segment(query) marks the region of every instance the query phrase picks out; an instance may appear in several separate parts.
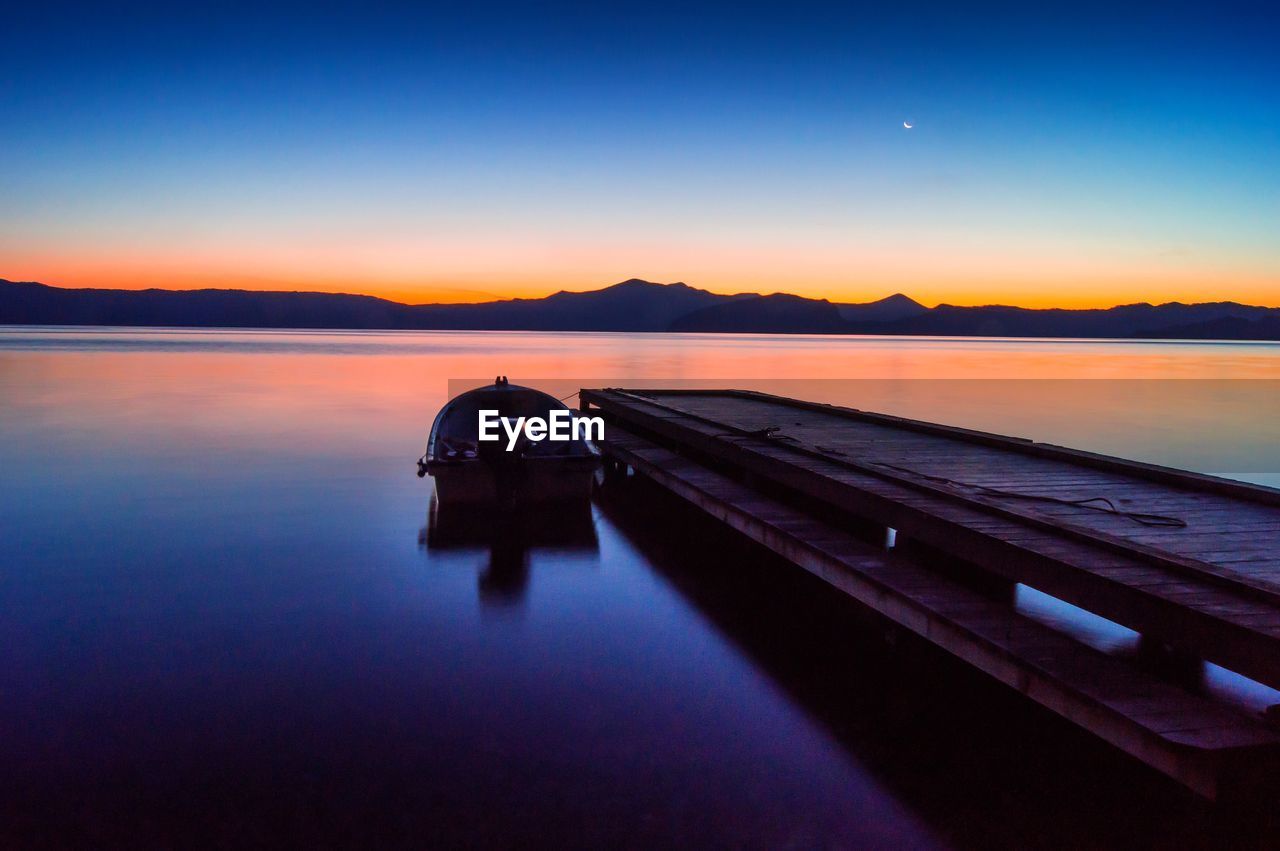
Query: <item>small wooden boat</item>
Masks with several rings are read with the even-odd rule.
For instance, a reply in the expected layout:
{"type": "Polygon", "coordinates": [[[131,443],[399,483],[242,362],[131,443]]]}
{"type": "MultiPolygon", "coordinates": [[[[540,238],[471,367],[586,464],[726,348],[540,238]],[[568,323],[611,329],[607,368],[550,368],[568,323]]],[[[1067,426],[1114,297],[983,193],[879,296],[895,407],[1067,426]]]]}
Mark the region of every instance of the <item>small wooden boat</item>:
{"type": "Polygon", "coordinates": [[[588,439],[533,440],[522,434],[509,449],[509,436],[499,427],[497,441],[480,441],[480,411],[497,411],[497,415],[514,421],[516,417],[551,419],[554,411],[571,415],[570,409],[560,401],[540,391],[511,384],[501,376],[493,384],[466,392],[449,401],[435,417],[424,456],[418,461],[418,476],[431,475],[435,481],[436,496],[441,505],[464,504],[536,504],[586,501],[590,496],[594,475],[600,464],[600,452],[588,439]]]}

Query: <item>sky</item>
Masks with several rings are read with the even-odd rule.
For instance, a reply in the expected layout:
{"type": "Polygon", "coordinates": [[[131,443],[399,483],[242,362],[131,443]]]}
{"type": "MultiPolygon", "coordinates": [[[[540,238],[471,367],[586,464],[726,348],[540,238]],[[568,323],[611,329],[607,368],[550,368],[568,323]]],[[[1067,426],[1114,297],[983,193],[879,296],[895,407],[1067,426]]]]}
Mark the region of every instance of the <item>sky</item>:
{"type": "Polygon", "coordinates": [[[361,292],[412,302],[465,301],[595,288],[629,278],[682,282],[719,292],[778,291],[856,302],[902,291],[925,303],[1099,306],[1133,302],[1233,300],[1280,306],[1280,13],[1266,5],[879,3],[669,3],[238,4],[9,4],[0,17],[0,277],[66,286],[291,289],[361,292]]]}

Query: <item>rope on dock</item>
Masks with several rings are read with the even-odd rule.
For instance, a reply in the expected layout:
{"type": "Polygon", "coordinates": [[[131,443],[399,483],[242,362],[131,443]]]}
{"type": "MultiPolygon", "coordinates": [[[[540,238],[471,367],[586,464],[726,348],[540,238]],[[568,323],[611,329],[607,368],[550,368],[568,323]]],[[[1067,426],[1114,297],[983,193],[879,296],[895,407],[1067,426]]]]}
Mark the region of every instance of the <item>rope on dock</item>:
{"type": "MultiPolygon", "coordinates": [[[[1178,517],[1120,509],[1109,497],[1100,496],[1078,499],[1069,499],[1040,494],[1030,494],[982,485],[930,474],[899,465],[878,461],[870,461],[869,463],[932,482],[949,486],[970,489],[988,496],[1010,499],[1058,504],[1090,510],[1125,518],[1144,526],[1166,528],[1187,528],[1187,522],[1178,517]]],[[[752,438],[773,441],[790,441],[800,445],[798,439],[784,433],[781,426],[774,425],[758,429],[719,433],[712,436],[718,439],[741,438],[752,438]]],[[[832,448],[814,444],[812,450],[837,460],[848,456],[845,452],[832,448]]]]}
{"type": "Polygon", "coordinates": [[[1187,522],[1181,518],[1163,515],[1123,510],[1116,506],[1109,497],[1101,496],[1078,499],[1068,499],[1039,494],[1031,494],[1006,490],[929,474],[886,462],[873,461],[874,464],[945,485],[972,489],[987,495],[1006,498],[1059,504],[1091,510],[1123,517],[1145,526],[1172,528],[1187,528],[1187,522]]]}
{"type": "MultiPolygon", "coordinates": [[[[1078,499],[1069,499],[1040,494],[1032,494],[1001,489],[930,474],[888,462],[870,461],[869,463],[932,482],[949,486],[970,489],[988,496],[1010,499],[1058,504],[1090,510],[1125,518],[1144,526],[1164,528],[1188,528],[1188,523],[1181,518],[1165,515],[1125,510],[1118,507],[1109,497],[1101,496],[1078,499]]],[[[770,426],[760,429],[721,433],[712,436],[718,439],[739,438],[754,438],[772,441],[791,441],[801,446],[798,439],[785,434],[780,426],[770,426]]],[[[847,453],[833,448],[812,444],[811,450],[838,461],[847,458],[847,453]]]]}

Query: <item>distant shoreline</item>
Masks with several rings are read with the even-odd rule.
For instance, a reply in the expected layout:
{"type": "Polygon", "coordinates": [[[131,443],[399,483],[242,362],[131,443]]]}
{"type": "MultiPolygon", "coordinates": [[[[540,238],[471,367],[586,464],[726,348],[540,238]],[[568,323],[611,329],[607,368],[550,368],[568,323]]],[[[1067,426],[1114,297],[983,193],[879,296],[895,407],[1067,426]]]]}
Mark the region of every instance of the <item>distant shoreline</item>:
{"type": "Polygon", "coordinates": [[[482,328],[283,328],[279,326],[244,325],[53,325],[34,322],[0,322],[0,332],[26,330],[51,331],[59,330],[142,331],[227,331],[231,333],[281,334],[290,331],[308,334],[639,334],[652,335],[667,334],[673,337],[694,337],[712,335],[727,337],[815,337],[853,339],[924,340],[980,340],[984,342],[1031,343],[1072,343],[1095,344],[1111,343],[1170,344],[1225,344],[1229,346],[1278,346],[1280,339],[1212,339],[1137,337],[1006,337],[983,337],[979,335],[935,334],[859,334],[839,333],[817,334],[764,331],[631,331],[502,329],[482,328]]]}
{"type": "Polygon", "coordinates": [[[369,296],[321,293],[232,290],[154,290],[64,289],[33,282],[0,281],[0,325],[35,326],[340,331],[487,331],[765,334],[886,337],[1234,342],[1280,342],[1280,308],[1238,304],[1234,302],[1139,304],[1093,309],[924,306],[900,293],[870,303],[848,304],[781,293],[720,295],[681,284],[658,284],[634,279],[593,291],[556,293],[544,298],[461,304],[409,305],[369,296]]]}

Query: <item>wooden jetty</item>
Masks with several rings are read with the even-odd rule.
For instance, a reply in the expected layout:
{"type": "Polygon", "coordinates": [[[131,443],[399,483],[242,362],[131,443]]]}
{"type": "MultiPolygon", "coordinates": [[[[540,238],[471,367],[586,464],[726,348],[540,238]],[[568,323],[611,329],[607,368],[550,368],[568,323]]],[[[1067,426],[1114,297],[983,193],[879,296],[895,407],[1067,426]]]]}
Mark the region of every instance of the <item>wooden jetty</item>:
{"type": "Polygon", "coordinates": [[[1136,661],[1106,654],[1016,609],[1011,591],[1018,582],[1132,629],[1173,658],[1211,661],[1274,688],[1280,688],[1280,491],[1183,471],[1014,438],[746,391],[593,389],[579,394],[583,407],[605,418],[605,456],[667,488],[700,509],[830,583],[876,612],[1210,799],[1236,799],[1275,794],[1280,780],[1280,728],[1273,719],[1219,702],[1136,661]]]}

